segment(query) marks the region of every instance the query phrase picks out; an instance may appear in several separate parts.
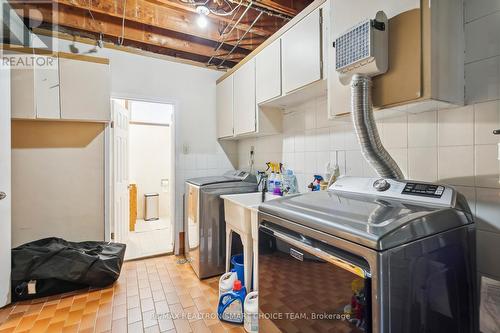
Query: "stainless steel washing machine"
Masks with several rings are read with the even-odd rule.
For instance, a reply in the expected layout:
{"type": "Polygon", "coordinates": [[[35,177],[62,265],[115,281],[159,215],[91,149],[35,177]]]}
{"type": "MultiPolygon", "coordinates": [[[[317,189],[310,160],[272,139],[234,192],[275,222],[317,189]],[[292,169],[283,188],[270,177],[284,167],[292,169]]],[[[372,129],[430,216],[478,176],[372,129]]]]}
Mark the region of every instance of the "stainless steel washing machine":
{"type": "Polygon", "coordinates": [[[237,170],[228,172],[221,177],[205,177],[189,179],[185,184],[185,230],[186,234],[185,243],[185,255],[197,276],[201,279],[225,273],[225,251],[226,247],[225,240],[224,202],[219,195],[255,192],[257,191],[256,177],[245,171],[237,170]]]}
{"type": "Polygon", "coordinates": [[[451,187],[419,182],[346,177],[338,180],[328,191],[314,192],[266,202],[259,207],[259,309],[262,314],[259,324],[262,332],[310,332],[437,333],[442,332],[473,333],[477,322],[475,299],[475,240],[472,214],[463,196],[451,187]]]}

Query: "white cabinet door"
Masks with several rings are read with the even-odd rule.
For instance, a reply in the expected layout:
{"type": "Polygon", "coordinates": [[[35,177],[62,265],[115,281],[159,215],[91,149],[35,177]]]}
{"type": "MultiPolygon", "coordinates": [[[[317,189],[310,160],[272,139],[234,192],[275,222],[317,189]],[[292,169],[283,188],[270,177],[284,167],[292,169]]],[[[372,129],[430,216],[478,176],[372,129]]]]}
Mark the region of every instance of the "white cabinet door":
{"type": "Polygon", "coordinates": [[[256,65],[256,98],[257,104],[261,103],[280,96],[281,94],[281,40],[278,39],[264,49],[255,57],[256,65]]]}
{"type": "Polygon", "coordinates": [[[321,79],[322,77],[322,44],[321,21],[321,9],[317,9],[304,18],[284,34],[282,38],[283,86],[284,93],[288,93],[321,79]]]}
{"type": "Polygon", "coordinates": [[[47,56],[42,56],[46,60],[43,62],[37,61],[35,65],[34,76],[34,86],[35,102],[37,118],[48,119],[60,119],[59,81],[58,58],[47,56]],[[45,65],[40,66],[42,63],[45,65]]]}
{"type": "Polygon", "coordinates": [[[36,116],[34,85],[34,68],[22,68],[20,67],[11,69],[11,108],[12,112],[11,117],[18,119],[35,119],[36,116]]]}
{"type": "Polygon", "coordinates": [[[109,65],[104,63],[71,59],[61,57],[59,60],[60,80],[60,88],[61,118],[67,120],[110,121],[110,78],[109,65]]]}
{"type": "Polygon", "coordinates": [[[216,87],[216,107],[217,129],[217,134],[218,138],[233,137],[233,75],[220,82],[216,87]]]}
{"type": "Polygon", "coordinates": [[[252,58],[234,73],[234,122],[234,132],[235,136],[243,134],[251,133],[256,131],[256,112],[257,106],[256,106],[255,83],[255,58],[252,58]]]}

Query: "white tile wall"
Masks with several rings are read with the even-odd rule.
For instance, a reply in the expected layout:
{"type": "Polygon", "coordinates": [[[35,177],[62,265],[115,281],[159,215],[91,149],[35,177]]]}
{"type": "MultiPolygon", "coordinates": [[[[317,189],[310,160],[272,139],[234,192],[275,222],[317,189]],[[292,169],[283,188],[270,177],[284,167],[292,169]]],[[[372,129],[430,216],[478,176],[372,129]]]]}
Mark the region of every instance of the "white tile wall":
{"type": "MultiPolygon", "coordinates": [[[[492,134],[493,129],[500,128],[500,101],[495,100],[453,109],[435,110],[417,114],[389,114],[394,117],[385,118],[384,111],[378,111],[377,122],[381,137],[387,149],[408,178],[416,180],[445,183],[456,186],[458,190],[466,196],[473,212],[477,211],[478,227],[488,234],[482,238],[500,240],[500,163],[497,150],[498,137],[492,134]]],[[[329,122],[319,114],[327,112],[324,100],[308,102],[284,112],[284,134],[243,140],[238,143],[239,167],[248,166],[248,153],[251,145],[256,146],[257,168],[264,168],[266,160],[283,161],[287,167],[292,168],[298,176],[300,190],[305,191],[314,174],[325,175],[325,165],[330,162],[333,166],[337,160],[342,174],[360,176],[376,176],[375,172],[362,156],[353,127],[348,117],[329,122]]],[[[497,268],[482,273],[497,277],[497,268]]],[[[480,267],[488,267],[479,256],[480,267]]]]}

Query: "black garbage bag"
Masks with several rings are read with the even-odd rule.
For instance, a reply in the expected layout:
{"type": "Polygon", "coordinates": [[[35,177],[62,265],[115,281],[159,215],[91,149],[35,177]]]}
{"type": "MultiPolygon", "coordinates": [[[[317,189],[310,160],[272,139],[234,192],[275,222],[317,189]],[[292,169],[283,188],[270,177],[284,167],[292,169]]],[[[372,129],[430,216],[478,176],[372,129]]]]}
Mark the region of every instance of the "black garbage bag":
{"type": "Polygon", "coordinates": [[[58,238],[47,238],[24,244],[12,250],[12,295],[13,301],[25,300],[48,296],[89,287],[94,287],[98,288],[107,286],[115,282],[119,277],[124,258],[126,244],[93,241],[79,242],[71,242],[58,238]],[[28,283],[32,281],[28,291],[28,283]]]}

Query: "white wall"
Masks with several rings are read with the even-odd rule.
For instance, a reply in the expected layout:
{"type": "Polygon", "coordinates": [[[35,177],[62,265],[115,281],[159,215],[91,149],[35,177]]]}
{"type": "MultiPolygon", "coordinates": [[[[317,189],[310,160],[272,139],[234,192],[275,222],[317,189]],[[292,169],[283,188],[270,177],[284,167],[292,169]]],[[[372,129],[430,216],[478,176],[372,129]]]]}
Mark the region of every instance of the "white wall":
{"type": "Polygon", "coordinates": [[[161,179],[169,179],[171,170],[171,138],[170,127],[166,126],[137,124],[130,124],[129,129],[129,175],[130,183],[137,184],[137,219],[144,219],[145,204],[144,193],[159,193],[159,218],[169,219],[170,215],[170,191],[165,192],[162,188],[161,179]]]}
{"type": "MultiPolygon", "coordinates": [[[[409,179],[446,183],[453,185],[467,197],[476,217],[478,253],[478,274],[500,279],[500,262],[497,256],[500,252],[500,164],[497,145],[500,137],[492,134],[493,129],[500,129],[500,39],[498,35],[500,28],[500,0],[466,0],[466,86],[467,106],[448,110],[435,110],[419,114],[395,113],[391,111],[377,112],[378,127],[384,144],[409,179]]],[[[285,111],[283,134],[255,139],[240,140],[238,150],[240,167],[247,167],[249,147],[255,146],[257,168],[264,168],[264,162],[270,160],[281,160],[298,173],[299,185],[303,191],[315,173],[324,174],[324,166],[328,161],[335,162],[338,154],[342,174],[361,176],[371,176],[376,174],[363,158],[349,116],[333,121],[327,120],[326,99],[311,101],[285,111]]]]}
{"type": "MultiPolygon", "coordinates": [[[[12,172],[12,247],[17,246],[27,242],[47,237],[59,237],[74,241],[93,240],[104,240],[104,146],[105,138],[103,125],[86,123],[80,123],[72,128],[73,137],[83,136],[84,140],[78,145],[67,144],[63,136],[68,135],[67,131],[60,133],[50,127],[41,134],[37,134],[37,126],[47,127],[55,123],[22,121],[21,124],[32,124],[31,127],[20,129],[17,125],[13,127],[12,172]],[[58,142],[58,146],[46,145],[40,135],[52,136],[52,142],[58,142]],[[17,146],[17,141],[27,139],[29,144],[17,146]],[[90,126],[93,135],[88,136],[85,132],[90,126]]],[[[64,122],[64,127],[71,123],[64,122]]]]}

